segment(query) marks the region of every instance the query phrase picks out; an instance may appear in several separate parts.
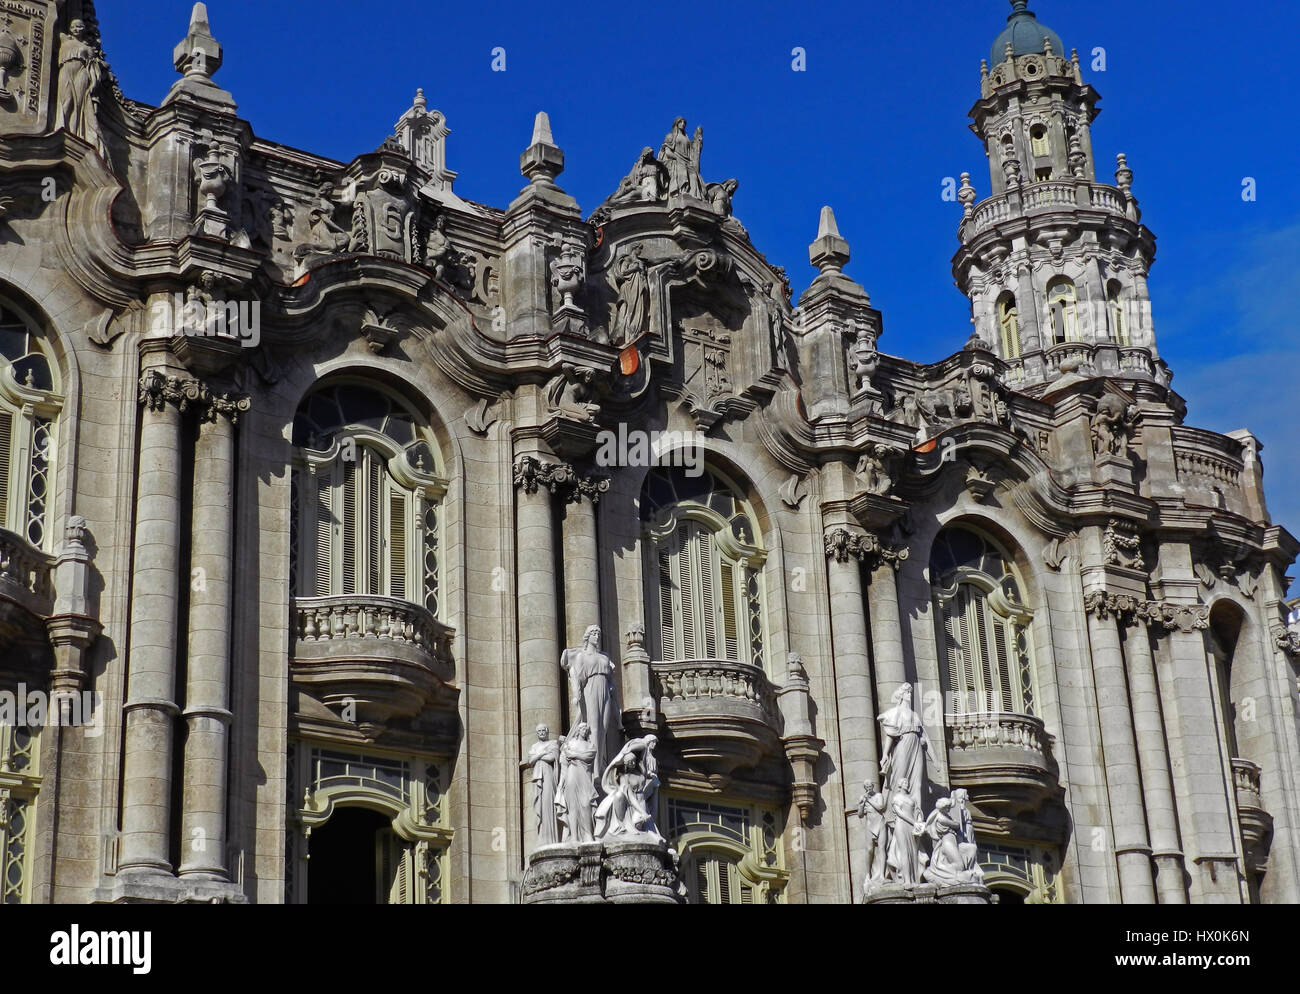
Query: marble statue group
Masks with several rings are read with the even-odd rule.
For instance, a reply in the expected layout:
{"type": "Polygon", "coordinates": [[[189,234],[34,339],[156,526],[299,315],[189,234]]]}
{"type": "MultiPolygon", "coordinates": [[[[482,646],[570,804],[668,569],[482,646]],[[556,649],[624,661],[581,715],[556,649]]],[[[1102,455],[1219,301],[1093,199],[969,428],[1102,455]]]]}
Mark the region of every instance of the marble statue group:
{"type": "Polygon", "coordinates": [[[612,659],[600,649],[601,631],[597,625],[586,629],[581,647],[564,650],[559,665],[568,677],[573,716],[568,734],[552,740],[550,727],[540,724],[524,765],[530,767],[538,847],[562,844],[580,844],[622,836],[662,838],[655,824],[656,793],[659,785],[658,765],[654,752],[658,739],[652,734],[620,744],[620,716],[614,684],[616,673],[612,659]]]}
{"type": "Polygon", "coordinates": [[[919,714],[913,708],[912,686],[904,683],[892,696],[891,707],[879,716],[883,756],[880,764],[881,786],[867,780],[857,814],[866,820],[870,841],[864,890],[868,896],[888,884],[911,888],[924,883],[945,886],[983,883],[983,873],[978,863],[973,824],[966,790],[954,789],[948,797],[939,799],[928,816],[923,815],[922,798],[927,760],[934,754],[919,714]],[[928,853],[923,841],[929,840],[928,853]]]}

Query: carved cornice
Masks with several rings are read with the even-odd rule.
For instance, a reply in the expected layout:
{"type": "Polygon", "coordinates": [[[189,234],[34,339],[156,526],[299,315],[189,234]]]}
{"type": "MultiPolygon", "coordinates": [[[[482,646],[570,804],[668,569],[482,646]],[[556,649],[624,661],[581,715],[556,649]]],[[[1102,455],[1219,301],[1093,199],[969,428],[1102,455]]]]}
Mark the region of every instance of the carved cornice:
{"type": "Polygon", "coordinates": [[[884,563],[888,563],[897,571],[908,558],[910,552],[905,546],[896,548],[884,545],[876,534],[871,532],[853,533],[841,527],[824,534],[824,547],[827,557],[841,563],[845,563],[854,558],[869,565],[873,569],[884,563]]]}
{"type": "Polygon", "coordinates": [[[182,413],[192,404],[199,403],[203,399],[204,389],[198,380],[185,376],[168,375],[157,369],[150,369],[142,374],[139,381],[138,401],[151,411],[162,411],[168,403],[174,404],[182,413]]]}

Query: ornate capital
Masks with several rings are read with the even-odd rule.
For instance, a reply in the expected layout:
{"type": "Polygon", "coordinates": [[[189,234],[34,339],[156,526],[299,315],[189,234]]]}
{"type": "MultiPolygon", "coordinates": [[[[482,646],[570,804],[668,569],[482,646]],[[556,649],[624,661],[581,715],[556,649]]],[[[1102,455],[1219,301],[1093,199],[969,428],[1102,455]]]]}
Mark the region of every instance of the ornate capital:
{"type": "Polygon", "coordinates": [[[824,546],[827,557],[841,563],[847,563],[852,557],[868,564],[873,569],[884,563],[888,563],[896,570],[900,568],[902,563],[909,558],[909,550],[905,547],[894,548],[885,546],[876,534],[870,532],[852,533],[843,528],[838,528],[824,535],[824,546]]]}
{"type": "Polygon", "coordinates": [[[1207,606],[1199,604],[1178,604],[1156,601],[1148,601],[1143,604],[1137,618],[1152,627],[1172,631],[1176,629],[1184,633],[1207,629],[1209,625],[1209,610],[1207,606]]]}
{"type": "Polygon", "coordinates": [[[566,468],[556,463],[545,463],[531,456],[524,456],[515,462],[513,478],[515,486],[522,489],[525,494],[532,495],[538,492],[539,487],[545,487],[554,493],[556,476],[566,468]]]}
{"type": "Polygon", "coordinates": [[[590,500],[592,504],[597,504],[603,495],[610,489],[611,483],[610,479],[607,475],[595,473],[580,475],[570,467],[566,467],[568,471],[568,480],[559,487],[564,490],[566,503],[575,504],[580,502],[583,498],[590,500]]]}
{"type": "Polygon", "coordinates": [[[1095,614],[1101,621],[1113,616],[1118,620],[1130,620],[1139,616],[1145,604],[1135,596],[1111,593],[1103,590],[1096,590],[1086,595],[1084,600],[1085,610],[1089,614],[1095,614]]]}
{"type": "Polygon", "coordinates": [[[1272,632],[1275,646],[1280,651],[1294,658],[1300,658],[1300,633],[1282,626],[1276,626],[1272,632]]]}
{"type": "Polygon", "coordinates": [[[528,495],[534,494],[543,486],[555,495],[563,495],[566,503],[577,503],[585,498],[596,504],[610,488],[611,482],[607,475],[596,473],[581,474],[569,464],[543,462],[531,456],[523,456],[514,465],[514,484],[528,495]]]}
{"type": "Polygon", "coordinates": [[[247,395],[234,393],[214,393],[205,386],[201,386],[199,402],[203,405],[200,409],[200,422],[215,423],[219,416],[226,417],[233,424],[237,423],[239,414],[251,410],[251,400],[247,395]]]}
{"type": "Polygon", "coordinates": [[[168,375],[157,369],[150,369],[141,375],[139,382],[138,402],[145,405],[149,411],[162,411],[168,403],[176,404],[178,411],[185,411],[191,403],[199,402],[202,395],[202,388],[199,382],[191,377],[168,375]]]}

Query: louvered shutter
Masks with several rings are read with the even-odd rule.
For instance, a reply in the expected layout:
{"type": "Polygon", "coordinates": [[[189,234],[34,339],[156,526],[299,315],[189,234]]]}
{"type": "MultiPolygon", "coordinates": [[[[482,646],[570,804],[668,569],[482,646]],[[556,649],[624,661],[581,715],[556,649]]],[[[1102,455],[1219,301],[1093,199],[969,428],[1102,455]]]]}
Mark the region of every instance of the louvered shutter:
{"type": "Polygon", "coordinates": [[[357,587],[358,523],[357,518],[359,511],[357,465],[355,461],[344,462],[342,496],[342,587],[341,594],[354,594],[358,592],[357,587]]]}
{"type": "Polygon", "coordinates": [[[691,570],[691,559],[692,545],[690,531],[684,524],[678,531],[678,547],[675,551],[677,587],[680,609],[681,659],[695,659],[697,647],[694,586],[691,570]]]}
{"type": "Polygon", "coordinates": [[[720,595],[723,617],[724,658],[734,661],[739,661],[737,622],[737,602],[742,592],[736,589],[736,571],[734,565],[724,559],[720,564],[721,588],[720,595]]]}
{"type": "Polygon", "coordinates": [[[367,450],[365,462],[366,486],[365,537],[364,541],[367,569],[367,585],[364,592],[373,595],[381,594],[382,560],[383,547],[382,514],[383,468],[374,452],[367,450]]]}
{"type": "Polygon", "coordinates": [[[316,487],[314,555],[315,596],[329,596],[332,592],[331,584],[334,540],[334,518],[332,512],[332,485],[330,476],[319,476],[315,478],[316,487]]]}
{"type": "Polygon", "coordinates": [[[389,519],[388,523],[389,537],[389,578],[390,596],[406,600],[408,585],[408,561],[407,538],[408,500],[405,495],[389,491],[389,519]]]}
{"type": "Polygon", "coordinates": [[[1006,623],[999,619],[993,619],[992,625],[993,629],[997,662],[997,677],[999,681],[1001,707],[1004,712],[1014,713],[1020,710],[1015,691],[1015,679],[1011,670],[1007,644],[1006,623]]]}
{"type": "Polygon", "coordinates": [[[697,526],[694,530],[695,534],[695,553],[698,564],[699,587],[701,603],[700,614],[700,626],[702,638],[702,658],[717,659],[716,629],[717,607],[714,588],[715,546],[711,535],[697,526]]]}
{"type": "Polygon", "coordinates": [[[13,445],[13,416],[7,412],[0,411],[0,527],[8,527],[9,479],[13,457],[12,449],[13,445]]]}
{"type": "Polygon", "coordinates": [[[659,548],[657,554],[659,582],[660,610],[661,660],[673,660],[677,658],[676,640],[677,622],[674,604],[672,557],[670,548],[659,548]]]}

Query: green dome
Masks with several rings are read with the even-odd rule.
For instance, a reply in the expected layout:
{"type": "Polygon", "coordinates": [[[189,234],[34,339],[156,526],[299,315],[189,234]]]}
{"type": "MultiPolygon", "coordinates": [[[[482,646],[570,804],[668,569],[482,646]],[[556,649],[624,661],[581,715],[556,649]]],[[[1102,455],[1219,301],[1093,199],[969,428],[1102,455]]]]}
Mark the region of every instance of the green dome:
{"type": "Polygon", "coordinates": [[[1060,37],[1055,32],[1038,22],[1033,12],[1028,10],[1028,0],[1012,0],[1013,12],[1008,18],[1008,25],[996,39],[991,50],[990,65],[996,65],[1005,61],[1005,50],[1008,43],[1012,45],[1014,56],[1045,53],[1044,38],[1050,40],[1053,53],[1059,57],[1067,54],[1060,37]]]}

